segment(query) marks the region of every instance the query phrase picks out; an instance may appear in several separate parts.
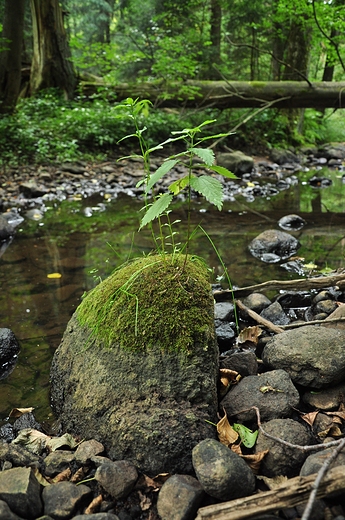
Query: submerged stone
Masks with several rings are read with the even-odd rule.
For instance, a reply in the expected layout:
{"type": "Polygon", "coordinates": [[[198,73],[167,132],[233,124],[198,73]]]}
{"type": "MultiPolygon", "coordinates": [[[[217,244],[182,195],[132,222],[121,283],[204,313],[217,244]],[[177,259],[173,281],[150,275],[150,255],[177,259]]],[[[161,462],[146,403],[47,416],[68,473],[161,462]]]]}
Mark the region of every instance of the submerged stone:
{"type": "Polygon", "coordinates": [[[163,471],[187,473],[192,471],[191,453],[194,446],[204,438],[215,436],[215,428],[205,421],[217,421],[217,400],[218,350],[214,327],[214,302],[205,266],[191,256],[186,262],[184,256],[170,257],[152,256],[137,260],[116,271],[87,295],[69,322],[61,343],[54,356],[51,371],[51,392],[53,408],[62,425],[63,430],[102,442],[110,458],[131,460],[140,470],[154,474],[163,471]]]}

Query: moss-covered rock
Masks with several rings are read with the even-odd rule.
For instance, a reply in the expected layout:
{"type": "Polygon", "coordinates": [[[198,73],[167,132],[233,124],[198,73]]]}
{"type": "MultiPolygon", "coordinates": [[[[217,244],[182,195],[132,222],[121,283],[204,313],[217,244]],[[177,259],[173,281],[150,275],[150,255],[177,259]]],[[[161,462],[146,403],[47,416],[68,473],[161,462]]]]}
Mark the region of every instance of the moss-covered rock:
{"type": "Polygon", "coordinates": [[[51,372],[51,390],[53,407],[65,431],[79,434],[85,438],[95,438],[104,443],[111,458],[130,460],[142,470],[151,473],[166,471],[187,473],[192,471],[191,450],[201,439],[215,436],[215,428],[206,421],[216,421],[217,401],[216,385],[218,369],[218,349],[214,331],[214,302],[205,266],[196,258],[150,256],[134,261],[115,272],[86,296],[69,322],[62,341],[54,356],[51,372]]]}

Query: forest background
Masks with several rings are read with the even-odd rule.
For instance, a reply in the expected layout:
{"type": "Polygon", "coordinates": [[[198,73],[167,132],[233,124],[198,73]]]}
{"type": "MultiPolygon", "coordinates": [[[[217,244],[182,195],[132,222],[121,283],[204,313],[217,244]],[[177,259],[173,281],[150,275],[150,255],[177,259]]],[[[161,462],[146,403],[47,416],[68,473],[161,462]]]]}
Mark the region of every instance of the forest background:
{"type": "MultiPolygon", "coordinates": [[[[341,107],[343,91],[345,92],[345,0],[0,0],[0,18],[3,20],[0,39],[0,153],[2,163],[77,161],[77,159],[102,159],[106,154],[115,154],[118,141],[132,130],[128,115],[117,107],[125,96],[151,97],[154,104],[149,112],[141,115],[147,143],[157,143],[169,137],[170,132],[199,124],[206,119],[218,120],[209,128],[211,134],[236,130],[234,133],[221,143],[229,148],[240,148],[258,152],[274,146],[289,147],[317,145],[320,141],[345,141],[345,115],[341,107]],[[308,108],[277,108],[278,103],[254,95],[255,103],[238,101],[247,95],[239,92],[236,102],[227,107],[216,100],[210,101],[200,88],[213,88],[214,80],[231,89],[239,81],[256,88],[262,87],[263,82],[277,82],[277,89],[288,80],[309,87],[308,96],[317,90],[318,81],[333,85],[333,98],[324,104],[311,98],[305,104],[308,108]]],[[[279,98],[292,100],[289,90],[293,84],[285,83],[285,89],[279,98]]]]}

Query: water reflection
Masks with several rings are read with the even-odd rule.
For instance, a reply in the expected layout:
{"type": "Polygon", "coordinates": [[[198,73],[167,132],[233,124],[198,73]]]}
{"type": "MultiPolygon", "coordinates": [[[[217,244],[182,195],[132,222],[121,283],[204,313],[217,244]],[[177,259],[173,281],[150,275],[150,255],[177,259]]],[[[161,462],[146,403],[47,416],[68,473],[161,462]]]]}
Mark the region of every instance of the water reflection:
{"type": "MultiPolygon", "coordinates": [[[[0,309],[1,326],[11,328],[22,346],[17,366],[8,378],[0,382],[0,419],[6,419],[12,407],[34,406],[38,421],[52,419],[49,404],[49,371],[51,359],[70,317],[79,303],[83,294],[107,276],[128,257],[148,253],[153,246],[149,231],[145,230],[139,234],[135,234],[139,224],[141,203],[126,196],[110,201],[95,195],[90,199],[65,202],[44,211],[42,219],[22,221],[11,244],[3,251],[0,260],[0,278],[1,282],[0,309]],[[50,273],[60,273],[60,278],[47,278],[50,273]]],[[[222,213],[212,209],[200,199],[193,204],[192,221],[194,226],[201,224],[218,248],[218,254],[213,249],[207,237],[200,231],[195,234],[191,247],[193,253],[202,256],[214,272],[214,277],[221,277],[223,270],[217,255],[220,254],[230,273],[233,285],[242,287],[272,279],[298,278],[298,274],[290,273],[275,264],[265,264],[251,256],[248,250],[248,243],[262,231],[272,228],[278,229],[278,220],[286,214],[297,213],[308,222],[305,227],[292,233],[303,244],[297,254],[307,262],[334,269],[344,267],[345,230],[345,187],[339,174],[332,172],[333,184],[329,188],[319,189],[309,186],[307,173],[298,184],[294,184],[274,197],[257,198],[253,204],[243,197],[226,202],[222,213]]],[[[186,230],[186,210],[182,204],[173,212],[173,217],[181,220],[180,232],[182,241],[186,230]]]]}

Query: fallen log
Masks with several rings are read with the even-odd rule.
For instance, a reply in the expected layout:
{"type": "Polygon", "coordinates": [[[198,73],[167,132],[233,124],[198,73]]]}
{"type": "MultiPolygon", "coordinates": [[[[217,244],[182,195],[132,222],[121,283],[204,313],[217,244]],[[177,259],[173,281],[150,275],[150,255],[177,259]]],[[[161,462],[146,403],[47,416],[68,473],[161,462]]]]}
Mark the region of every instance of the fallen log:
{"type": "MultiPolygon", "coordinates": [[[[296,477],[288,480],[273,490],[263,492],[231,501],[204,507],[199,509],[195,520],[235,520],[239,520],[251,518],[261,514],[299,505],[304,504],[308,501],[309,495],[312,490],[317,474],[313,474],[306,477],[296,477]]],[[[331,495],[336,495],[345,492],[345,466],[337,466],[329,471],[324,477],[319,486],[316,497],[321,498],[331,495]]]]}
{"type": "Polygon", "coordinates": [[[340,288],[345,288],[345,273],[335,274],[328,276],[323,276],[312,278],[301,279],[284,281],[272,280],[258,284],[232,290],[220,290],[214,292],[214,298],[217,302],[226,301],[231,301],[235,298],[246,296],[254,292],[266,292],[272,290],[294,290],[298,291],[302,290],[319,289],[323,289],[329,287],[337,286],[340,288]]]}
{"type": "Polygon", "coordinates": [[[102,87],[113,95],[115,94],[120,102],[127,97],[135,98],[148,99],[155,105],[161,107],[172,107],[181,106],[193,108],[208,107],[216,107],[221,109],[232,108],[262,107],[267,104],[276,108],[345,108],[345,82],[266,81],[206,81],[189,80],[182,82],[173,82],[169,83],[156,81],[137,84],[126,83],[113,85],[100,81],[81,81],[79,85],[82,95],[89,96],[95,94],[102,87]]]}

